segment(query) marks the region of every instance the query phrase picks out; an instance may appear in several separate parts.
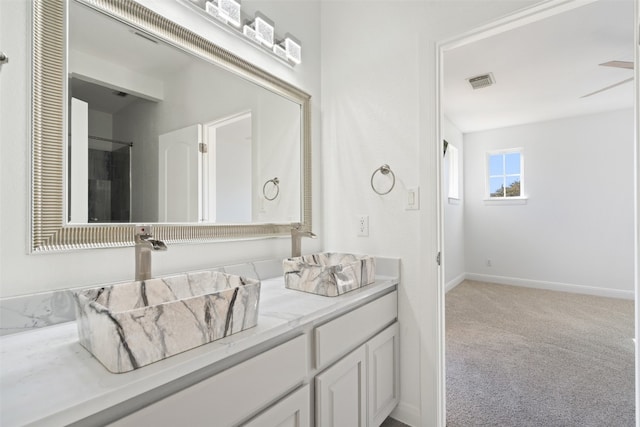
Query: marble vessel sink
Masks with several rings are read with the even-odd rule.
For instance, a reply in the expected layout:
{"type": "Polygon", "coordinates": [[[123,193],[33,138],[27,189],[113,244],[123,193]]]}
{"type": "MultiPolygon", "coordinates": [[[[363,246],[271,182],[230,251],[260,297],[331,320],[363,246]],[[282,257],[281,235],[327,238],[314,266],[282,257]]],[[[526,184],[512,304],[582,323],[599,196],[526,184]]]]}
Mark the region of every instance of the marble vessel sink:
{"type": "Polygon", "coordinates": [[[300,257],[285,259],[283,263],[285,286],[288,288],[325,296],[337,296],[375,282],[375,262],[374,257],[341,253],[320,253],[300,257]]]}
{"type": "Polygon", "coordinates": [[[202,271],[142,281],[131,282],[80,290],[74,293],[80,343],[110,371],[116,373],[126,372],[252,327],[257,324],[260,289],[260,281],[215,271],[202,271]]]}

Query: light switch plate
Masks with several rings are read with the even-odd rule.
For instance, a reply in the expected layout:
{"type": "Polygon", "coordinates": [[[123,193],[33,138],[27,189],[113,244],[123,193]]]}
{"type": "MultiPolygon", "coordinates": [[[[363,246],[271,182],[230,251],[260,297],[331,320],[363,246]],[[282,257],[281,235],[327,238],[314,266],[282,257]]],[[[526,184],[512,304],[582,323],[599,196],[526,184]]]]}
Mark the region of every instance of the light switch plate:
{"type": "Polygon", "coordinates": [[[419,187],[414,187],[410,188],[407,188],[405,204],[405,210],[418,210],[420,205],[419,187]]]}

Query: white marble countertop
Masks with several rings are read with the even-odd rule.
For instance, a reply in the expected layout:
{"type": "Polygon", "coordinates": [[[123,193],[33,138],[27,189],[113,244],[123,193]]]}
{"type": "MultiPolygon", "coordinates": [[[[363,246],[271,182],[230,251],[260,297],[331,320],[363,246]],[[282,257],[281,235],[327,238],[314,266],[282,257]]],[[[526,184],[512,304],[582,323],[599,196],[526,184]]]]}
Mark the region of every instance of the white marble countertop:
{"type": "Polygon", "coordinates": [[[376,276],[376,283],[337,297],[326,297],[285,289],[282,277],[262,280],[258,325],[253,328],[174,356],[128,373],[111,374],[79,344],[76,323],[72,322],[0,337],[0,424],[5,427],[31,425],[67,425],[119,404],[206,367],[214,365],[255,346],[345,311],[398,284],[398,277],[376,276]]]}

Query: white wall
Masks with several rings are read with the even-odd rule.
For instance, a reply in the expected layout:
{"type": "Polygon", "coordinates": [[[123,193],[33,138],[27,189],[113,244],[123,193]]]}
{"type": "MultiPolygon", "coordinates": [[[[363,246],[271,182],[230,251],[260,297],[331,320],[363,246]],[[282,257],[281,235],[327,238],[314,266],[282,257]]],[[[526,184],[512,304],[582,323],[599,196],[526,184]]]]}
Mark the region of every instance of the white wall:
{"type": "Polygon", "coordinates": [[[458,149],[458,168],[459,200],[454,200],[448,198],[450,183],[450,154],[445,155],[443,160],[442,175],[443,221],[444,225],[443,258],[445,285],[448,290],[460,283],[464,279],[466,271],[465,264],[465,251],[464,204],[465,199],[464,188],[464,141],[462,132],[449,120],[445,117],[443,125],[443,135],[445,140],[452,146],[458,149]]]}
{"type": "Polygon", "coordinates": [[[438,247],[436,214],[438,173],[435,160],[441,155],[436,138],[435,88],[436,42],[458,34],[532,3],[513,1],[396,1],[390,2],[368,1],[322,2],[321,24],[322,28],[322,153],[325,190],[323,199],[324,205],[327,249],[401,257],[402,261],[399,307],[401,330],[401,402],[394,416],[413,425],[435,426],[438,388],[439,351],[438,346],[438,269],[435,262],[438,247]],[[372,172],[383,163],[388,163],[397,176],[396,188],[385,197],[372,192],[369,182],[372,172]],[[406,188],[420,185],[421,207],[420,211],[405,211],[404,206],[406,188]],[[368,238],[356,236],[356,218],[358,214],[369,214],[370,234],[368,238]]]}
{"type": "Polygon", "coordinates": [[[604,295],[633,298],[633,196],[634,111],[629,110],[571,118],[476,133],[465,134],[465,253],[467,271],[475,279],[520,284],[604,295]],[[524,181],[527,203],[519,205],[495,205],[485,202],[485,153],[489,150],[522,147],[524,155],[524,181]],[[486,265],[486,259],[491,259],[491,268],[486,265]]]}
{"type": "MultiPolygon", "coordinates": [[[[95,110],[89,108],[88,113],[88,131],[90,136],[96,136],[109,139],[113,138],[113,118],[111,114],[95,110]]],[[[112,151],[111,143],[104,144],[104,151],[112,151]]],[[[91,148],[102,145],[98,141],[94,140],[91,148]]]]}
{"type": "MultiPolygon", "coordinates": [[[[0,114],[3,126],[0,135],[0,219],[0,296],[5,297],[128,279],[132,278],[134,270],[133,248],[103,249],[36,255],[28,255],[30,186],[30,70],[30,1],[0,1],[0,38],[3,50],[10,58],[10,63],[2,66],[0,73],[0,114]]],[[[312,95],[312,121],[319,124],[320,98],[320,44],[319,3],[315,1],[243,1],[243,8],[260,10],[275,21],[278,31],[284,30],[296,35],[303,43],[303,64],[291,68],[218,28],[177,2],[144,0],[143,4],[212,40],[242,57],[301,88],[312,95]]],[[[284,257],[289,255],[290,244],[288,239],[263,239],[259,240],[190,245],[172,245],[167,252],[154,254],[153,274],[161,274],[233,263],[245,260],[284,257]]],[[[319,251],[323,244],[323,231],[321,201],[320,159],[317,154],[314,160],[313,191],[317,198],[314,204],[314,230],[320,237],[315,240],[304,239],[303,248],[305,252],[319,251]]],[[[319,153],[320,141],[319,126],[314,126],[312,136],[315,153],[319,153]]]]}
{"type": "MultiPolygon", "coordinates": [[[[287,104],[272,96],[262,96],[259,102],[260,117],[254,124],[254,131],[256,163],[254,182],[254,211],[256,220],[260,222],[301,222],[300,209],[301,199],[292,195],[299,195],[302,182],[299,178],[301,170],[300,165],[301,151],[294,148],[300,145],[293,142],[299,140],[301,132],[300,121],[292,120],[288,123],[284,123],[277,117],[284,114],[288,117],[300,117],[300,111],[299,107],[292,103],[287,104]],[[265,182],[278,176],[280,183],[280,192],[277,198],[272,201],[265,200],[262,190],[265,182]]],[[[322,203],[318,197],[317,203],[322,203]]],[[[319,156],[318,152],[313,154],[319,156]]]]}

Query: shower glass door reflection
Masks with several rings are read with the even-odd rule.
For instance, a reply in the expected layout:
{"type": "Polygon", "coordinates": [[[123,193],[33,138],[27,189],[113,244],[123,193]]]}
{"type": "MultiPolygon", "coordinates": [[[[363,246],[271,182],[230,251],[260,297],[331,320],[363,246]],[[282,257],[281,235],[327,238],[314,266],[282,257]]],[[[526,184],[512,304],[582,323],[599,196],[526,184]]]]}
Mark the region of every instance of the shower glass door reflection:
{"type": "Polygon", "coordinates": [[[130,222],[130,172],[131,146],[127,143],[89,136],[88,163],[88,222],[112,223],[119,222],[130,222]]]}

